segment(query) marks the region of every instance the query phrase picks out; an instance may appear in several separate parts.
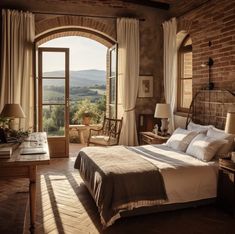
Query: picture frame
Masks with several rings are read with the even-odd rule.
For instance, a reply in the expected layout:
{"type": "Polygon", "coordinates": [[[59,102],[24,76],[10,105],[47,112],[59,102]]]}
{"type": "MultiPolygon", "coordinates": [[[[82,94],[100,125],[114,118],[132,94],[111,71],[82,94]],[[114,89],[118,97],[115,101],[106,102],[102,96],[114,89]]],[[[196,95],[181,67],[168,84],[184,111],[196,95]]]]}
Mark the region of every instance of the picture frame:
{"type": "Polygon", "coordinates": [[[138,97],[142,97],[145,98],[149,97],[153,97],[153,76],[151,75],[143,75],[139,76],[139,84],[138,97]]]}

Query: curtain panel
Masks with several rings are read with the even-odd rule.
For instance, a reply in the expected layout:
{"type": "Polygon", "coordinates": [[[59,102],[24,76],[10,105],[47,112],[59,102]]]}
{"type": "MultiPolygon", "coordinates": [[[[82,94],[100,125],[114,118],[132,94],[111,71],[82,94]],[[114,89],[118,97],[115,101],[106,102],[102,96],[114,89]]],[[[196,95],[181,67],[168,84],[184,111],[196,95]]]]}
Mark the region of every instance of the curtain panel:
{"type": "Polygon", "coordinates": [[[35,35],[34,15],[32,13],[13,10],[8,10],[2,9],[2,40],[1,57],[2,55],[1,64],[1,72],[0,89],[1,93],[0,106],[0,112],[6,103],[16,103],[21,104],[23,110],[27,118],[19,120],[19,128],[26,130],[31,127],[33,127],[33,104],[34,99],[33,74],[33,43],[35,35]]]}
{"type": "Polygon", "coordinates": [[[165,101],[170,104],[172,113],[171,112],[171,117],[169,123],[169,130],[172,134],[175,128],[174,123],[174,116],[173,114],[176,109],[177,99],[177,46],[176,42],[177,30],[177,23],[176,18],[172,18],[171,20],[164,22],[163,21],[164,44],[164,87],[165,101]]]}
{"type": "Polygon", "coordinates": [[[138,144],[136,125],[135,108],[137,96],[138,89],[139,71],[139,20],[135,19],[125,18],[118,18],[117,21],[117,31],[118,53],[118,96],[120,97],[123,108],[123,123],[122,130],[120,138],[120,144],[132,146],[138,144]]]}

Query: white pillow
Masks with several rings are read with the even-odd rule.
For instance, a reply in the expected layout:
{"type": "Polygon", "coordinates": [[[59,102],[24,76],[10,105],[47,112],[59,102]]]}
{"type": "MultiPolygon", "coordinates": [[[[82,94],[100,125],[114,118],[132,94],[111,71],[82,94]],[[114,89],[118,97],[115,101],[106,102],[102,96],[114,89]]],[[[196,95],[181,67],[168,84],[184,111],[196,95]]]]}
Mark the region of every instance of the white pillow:
{"type": "Polygon", "coordinates": [[[234,141],[235,135],[226,133],[222,130],[218,129],[214,127],[212,128],[210,128],[207,133],[207,136],[212,137],[218,139],[227,140],[228,142],[228,143],[221,147],[218,152],[217,154],[219,158],[227,157],[229,152],[232,152],[234,148],[234,141]]]}
{"type": "Polygon", "coordinates": [[[188,130],[193,131],[200,133],[206,133],[209,129],[213,127],[213,125],[204,125],[196,124],[191,121],[190,121],[187,127],[188,130]]]}
{"type": "Polygon", "coordinates": [[[173,133],[166,143],[167,146],[171,148],[176,150],[185,152],[188,146],[192,140],[192,139],[199,133],[191,131],[180,128],[177,128],[173,133]]]}
{"type": "Polygon", "coordinates": [[[188,147],[185,153],[193,156],[203,161],[209,162],[207,161],[209,161],[213,158],[220,147],[222,147],[222,145],[227,143],[227,141],[219,139],[217,139],[207,136],[206,135],[201,133],[202,134],[198,134],[191,142],[188,147]]]}

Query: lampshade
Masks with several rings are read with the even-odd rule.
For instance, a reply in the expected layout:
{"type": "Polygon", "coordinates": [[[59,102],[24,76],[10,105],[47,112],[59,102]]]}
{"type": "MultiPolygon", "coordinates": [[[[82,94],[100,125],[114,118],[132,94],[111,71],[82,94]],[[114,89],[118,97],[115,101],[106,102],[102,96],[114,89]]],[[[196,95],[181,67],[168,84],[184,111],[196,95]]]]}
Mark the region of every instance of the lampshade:
{"type": "Polygon", "coordinates": [[[170,118],[171,116],[171,111],[170,104],[166,104],[158,103],[156,105],[154,117],[157,118],[170,118]]]}
{"type": "Polygon", "coordinates": [[[21,104],[5,104],[5,105],[0,115],[1,117],[10,118],[25,118],[25,115],[20,105],[21,104]]]}
{"type": "Polygon", "coordinates": [[[229,112],[228,111],[226,120],[225,131],[226,133],[235,134],[235,112],[229,112]]]}

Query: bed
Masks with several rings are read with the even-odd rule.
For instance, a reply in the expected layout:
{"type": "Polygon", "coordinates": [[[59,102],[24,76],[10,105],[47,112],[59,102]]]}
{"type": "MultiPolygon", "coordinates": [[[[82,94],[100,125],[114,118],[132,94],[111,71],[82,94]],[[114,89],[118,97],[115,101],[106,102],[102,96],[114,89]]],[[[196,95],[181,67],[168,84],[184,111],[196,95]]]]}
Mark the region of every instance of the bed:
{"type": "Polygon", "coordinates": [[[111,225],[119,218],[126,216],[180,208],[213,202],[215,201],[217,192],[218,162],[218,158],[222,155],[226,155],[233,146],[234,136],[227,135],[222,131],[211,125],[205,126],[187,122],[188,130],[182,129],[177,129],[166,144],[158,145],[149,145],[133,147],[118,146],[106,147],[86,147],[81,149],[75,162],[75,166],[79,171],[99,210],[102,225],[105,228],[111,225]]]}

